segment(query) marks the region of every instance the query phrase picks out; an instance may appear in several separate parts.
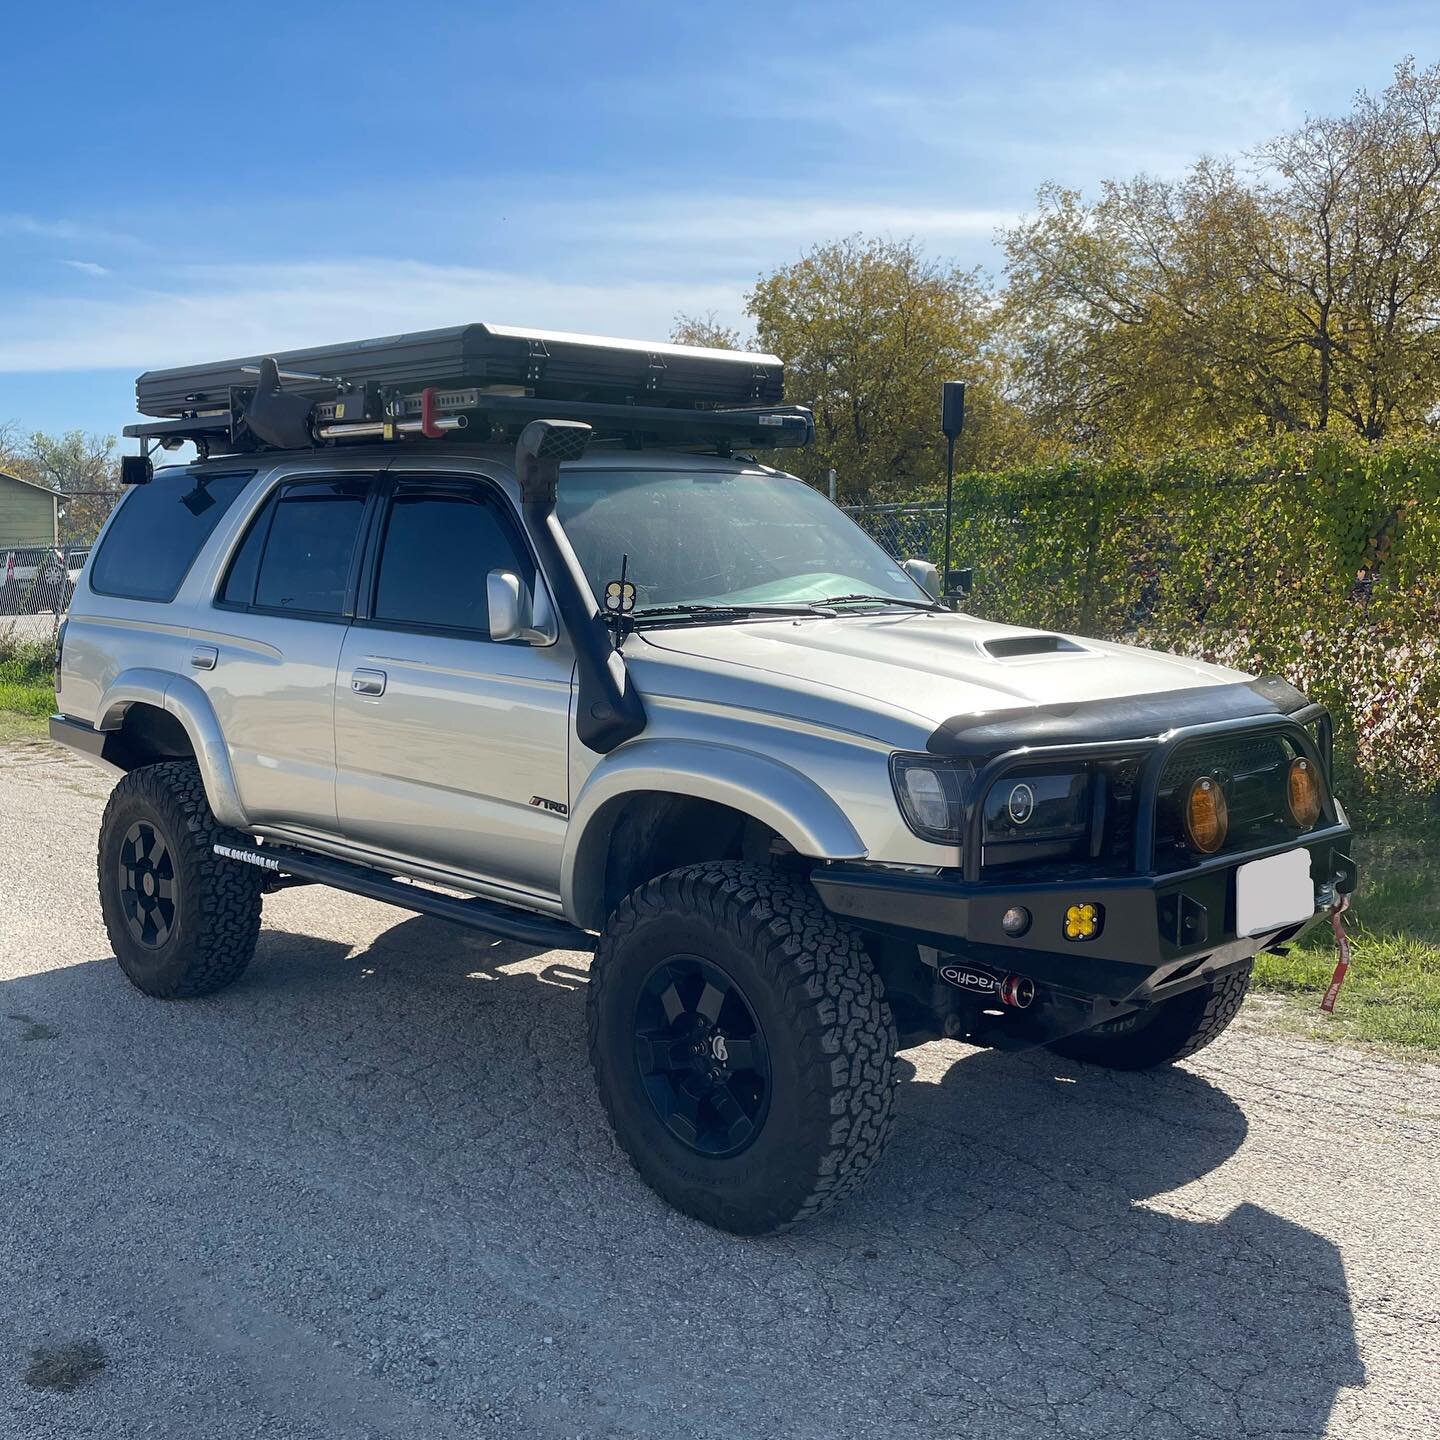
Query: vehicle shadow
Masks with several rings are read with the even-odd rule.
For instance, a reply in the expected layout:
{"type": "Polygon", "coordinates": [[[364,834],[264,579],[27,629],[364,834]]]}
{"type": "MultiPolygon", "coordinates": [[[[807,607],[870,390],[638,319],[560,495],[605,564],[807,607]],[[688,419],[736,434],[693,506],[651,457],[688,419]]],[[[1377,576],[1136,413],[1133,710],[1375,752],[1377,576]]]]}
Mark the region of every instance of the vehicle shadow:
{"type": "Polygon", "coordinates": [[[1188,1070],[1122,1077],[1040,1055],[1004,1056],[937,1044],[905,1055],[897,1139],[869,1186],[832,1214],[778,1238],[741,1242],[671,1212],[629,1170],[595,1101],[584,1044],[585,957],[538,954],[418,917],[399,922],[362,950],[267,927],[254,966],[233,989],[205,1001],[163,1005],[135,994],[108,960],[0,983],[0,1093],[20,1102],[0,1109],[0,1186],[13,1214],[0,1246],[12,1300],[0,1322],[0,1401],[42,1434],[63,1405],[92,1404],[111,1434],[250,1435],[262,1416],[316,1435],[895,1436],[1321,1436],[1339,1388],[1363,1383],[1341,1257],[1329,1240],[1244,1200],[1245,1115],[1222,1091],[1188,1070]],[[18,1379],[29,1347],[95,1336],[108,1356],[102,1377],[70,1398],[31,1392],[18,1379]]]}

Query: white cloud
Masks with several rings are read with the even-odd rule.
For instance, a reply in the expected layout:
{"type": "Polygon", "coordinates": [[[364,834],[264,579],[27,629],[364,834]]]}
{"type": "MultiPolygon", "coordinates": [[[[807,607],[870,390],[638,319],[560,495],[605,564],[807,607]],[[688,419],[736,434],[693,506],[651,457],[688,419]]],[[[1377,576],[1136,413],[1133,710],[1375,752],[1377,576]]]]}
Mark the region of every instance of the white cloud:
{"type": "Polygon", "coordinates": [[[664,197],[633,202],[618,211],[591,210],[582,221],[584,231],[601,241],[623,241],[632,246],[643,246],[674,258],[672,252],[681,249],[686,260],[722,256],[743,273],[758,266],[784,263],[806,248],[857,233],[898,238],[913,237],[942,254],[958,242],[972,249],[975,241],[989,242],[996,231],[1014,224],[1020,217],[1015,211],[989,208],[932,207],[863,200],[780,200],[735,196],[699,199],[664,197]]]}
{"type": "Polygon", "coordinates": [[[176,288],[110,292],[101,300],[57,296],[23,300],[8,313],[0,344],[0,371],[47,371],[115,367],[144,369],[476,321],[639,336],[665,337],[676,312],[715,312],[734,320],[739,294],[733,286],[654,282],[584,283],[481,269],[379,260],[354,260],[349,262],[189,268],[175,272],[176,288]]]}
{"type": "Polygon", "coordinates": [[[32,239],[74,242],[118,244],[129,246],[135,244],[134,237],[94,223],[44,217],[21,213],[0,213],[0,236],[15,236],[32,239]]]}
{"type": "MultiPolygon", "coordinates": [[[[256,264],[166,266],[149,286],[133,284],[134,269],[90,295],[18,293],[9,298],[0,343],[0,372],[159,367],[478,320],[663,339],[677,313],[706,314],[744,328],[743,294],[758,273],[793,259],[807,247],[857,232],[915,238],[939,255],[985,247],[996,229],[1017,219],[1008,211],[904,205],[881,201],[753,199],[741,196],[649,196],[620,205],[598,204],[557,216],[536,204],[526,218],[526,231],[564,244],[524,265],[490,268],[374,258],[256,264]]],[[[65,260],[67,266],[97,277],[111,273],[94,261],[65,260]]]]}

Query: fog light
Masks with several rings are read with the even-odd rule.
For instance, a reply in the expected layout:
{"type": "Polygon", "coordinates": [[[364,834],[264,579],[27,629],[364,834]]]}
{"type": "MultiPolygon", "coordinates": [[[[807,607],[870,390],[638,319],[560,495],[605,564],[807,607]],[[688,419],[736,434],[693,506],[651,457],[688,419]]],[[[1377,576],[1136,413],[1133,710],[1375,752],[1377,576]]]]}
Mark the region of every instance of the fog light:
{"type": "Polygon", "coordinates": [[[1228,830],[1228,807],[1224,792],[1218,780],[1211,776],[1203,775],[1192,781],[1184,806],[1183,821],[1186,837],[1191,848],[1205,855],[1215,854],[1223,847],[1228,830]]]}
{"type": "Polygon", "coordinates": [[[1290,762],[1287,775],[1286,798],[1286,808],[1291,822],[1299,829],[1309,829],[1315,824],[1321,812],[1320,788],[1314,767],[1306,757],[1297,757],[1290,762]]]}
{"type": "Polygon", "coordinates": [[[1065,939],[1072,941],[1083,941],[1093,939],[1100,933],[1103,923],[1103,907],[1090,903],[1070,905],[1065,913],[1064,928],[1065,939]]]}
{"type": "Polygon", "coordinates": [[[1004,912],[1001,922],[1002,928],[1006,934],[1012,937],[1018,937],[1024,934],[1030,926],[1031,920],[1030,912],[1024,907],[1016,906],[1008,909],[1004,912]]]}

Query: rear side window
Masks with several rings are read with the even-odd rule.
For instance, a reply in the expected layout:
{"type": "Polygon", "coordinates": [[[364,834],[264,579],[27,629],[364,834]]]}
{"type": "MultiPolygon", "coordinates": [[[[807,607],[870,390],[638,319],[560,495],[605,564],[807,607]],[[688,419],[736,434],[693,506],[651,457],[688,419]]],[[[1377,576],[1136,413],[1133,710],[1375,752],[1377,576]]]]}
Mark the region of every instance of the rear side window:
{"type": "Polygon", "coordinates": [[[362,478],[288,484],[270,500],[252,524],[233,561],[220,597],[223,603],[326,617],[343,615],[370,483],[362,478]]]}
{"type": "Polygon", "coordinates": [[[532,584],[535,568],[499,506],[482,486],[402,488],[391,502],[378,569],[373,614],[375,621],[430,628],[457,629],[489,635],[486,578],[491,570],[508,570],[532,584]]]}
{"type": "Polygon", "coordinates": [[[253,475],[254,471],[202,475],[190,470],[158,470],[150,484],[134,487],[122,502],[92,564],[89,585],[94,592],[115,597],[158,602],[172,601],[196,558],[216,526],[253,475]]]}

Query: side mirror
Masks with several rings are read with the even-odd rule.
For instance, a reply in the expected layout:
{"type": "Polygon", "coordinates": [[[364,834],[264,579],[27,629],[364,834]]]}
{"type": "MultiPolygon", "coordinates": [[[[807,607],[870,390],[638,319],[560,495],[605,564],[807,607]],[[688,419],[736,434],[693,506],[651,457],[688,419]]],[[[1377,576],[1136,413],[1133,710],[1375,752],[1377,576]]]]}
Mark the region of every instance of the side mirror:
{"type": "Polygon", "coordinates": [[[123,486],[141,485],[150,483],[154,472],[153,462],[148,455],[123,455],[121,459],[120,479],[123,486]]]}
{"type": "Polygon", "coordinates": [[[939,569],[932,563],[921,558],[911,558],[904,561],[901,568],[933,598],[939,600],[941,592],[939,569]]]}
{"type": "Polygon", "coordinates": [[[490,637],[495,641],[522,640],[532,645],[551,645],[558,639],[558,626],[550,596],[542,580],[537,575],[536,590],[533,599],[529,589],[513,572],[494,570],[487,577],[487,598],[490,637]]]}

